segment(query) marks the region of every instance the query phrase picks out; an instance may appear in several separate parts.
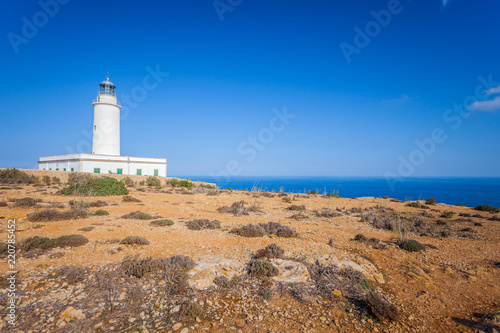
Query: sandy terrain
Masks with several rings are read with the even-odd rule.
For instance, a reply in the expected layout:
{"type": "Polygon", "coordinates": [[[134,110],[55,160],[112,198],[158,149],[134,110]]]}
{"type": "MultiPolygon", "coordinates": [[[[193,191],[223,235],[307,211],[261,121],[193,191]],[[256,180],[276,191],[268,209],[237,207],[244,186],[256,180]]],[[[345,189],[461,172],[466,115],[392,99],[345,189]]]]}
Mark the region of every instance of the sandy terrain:
{"type": "MultiPolygon", "coordinates": [[[[66,185],[48,186],[19,185],[0,191],[0,200],[9,204],[0,208],[0,241],[7,242],[7,220],[16,218],[18,244],[29,237],[38,236],[54,238],[73,234],[84,235],[90,242],[80,247],[55,248],[40,254],[26,257],[18,250],[16,261],[18,294],[22,297],[17,311],[24,314],[17,322],[21,330],[36,332],[95,331],[150,332],[187,331],[298,332],[350,332],[354,331],[397,332],[489,332],[500,331],[499,315],[500,305],[500,222],[489,220],[494,214],[464,207],[435,204],[426,209],[409,207],[404,203],[380,198],[345,199],[315,195],[271,194],[244,191],[192,190],[166,188],[130,187],[129,194],[142,202],[123,202],[122,196],[95,197],[109,204],[104,208],[110,215],[52,222],[29,222],[26,215],[62,203],[60,211],[68,210],[70,197],[56,193],[66,185]],[[91,280],[97,270],[108,264],[119,264],[126,256],[140,253],[140,257],[169,257],[180,254],[191,257],[198,264],[189,273],[189,284],[192,290],[182,296],[200,304],[201,311],[192,316],[172,316],[160,323],[154,319],[164,313],[175,313],[176,297],[166,298],[175,309],[164,307],[159,295],[154,302],[156,289],[163,283],[145,277],[134,282],[153,292],[152,310],[133,310],[124,315],[110,314],[102,309],[104,301],[88,309],[85,302],[96,297],[91,280]],[[316,262],[345,268],[352,267],[364,275],[370,286],[396,307],[400,315],[398,321],[382,320],[345,295],[339,295],[338,299],[319,296],[315,294],[298,296],[282,290],[296,284],[312,289],[317,288],[306,267],[316,262]],[[245,274],[253,253],[272,243],[284,249],[286,258],[272,261],[281,269],[279,275],[269,280],[254,279],[235,287],[221,290],[214,287],[213,278],[220,275],[231,277],[245,274]],[[383,212],[418,217],[420,225],[408,237],[431,246],[420,252],[410,253],[397,246],[397,232],[374,227],[371,218],[383,212]],[[299,237],[285,238],[272,235],[250,238],[237,236],[228,231],[246,224],[266,223],[272,221],[291,227],[297,231],[299,237]],[[88,279],[75,285],[67,284],[58,270],[65,266],[88,267],[88,279]],[[125,219],[120,217],[135,210],[174,221],[174,225],[163,227],[150,225],[151,220],[125,219]],[[243,215],[219,212],[218,208],[242,201],[261,210],[243,215]],[[195,219],[219,220],[222,228],[211,230],[189,230],[184,222],[195,219]],[[139,235],[149,241],[149,245],[131,246],[109,241],[139,235]],[[26,197],[43,200],[34,208],[16,208],[12,200],[26,197]],[[380,240],[380,246],[354,240],[357,233],[380,240]],[[85,318],[76,316],[61,317],[62,312],[69,307],[81,310],[85,318]],[[319,217],[315,212],[325,208],[340,212],[337,217],[319,217]],[[286,209],[292,205],[305,205],[306,210],[296,219],[290,216],[299,213],[286,209]],[[455,212],[452,218],[439,217],[445,211],[455,212]],[[80,231],[85,227],[95,227],[90,231],[80,231]],[[270,292],[261,294],[262,287],[270,292]],[[482,217],[467,217],[479,213],[482,217]],[[327,245],[331,238],[334,246],[327,245]]],[[[6,257],[0,263],[3,276],[8,269],[6,257]]],[[[6,315],[2,314],[1,327],[9,327],[6,315]]],[[[6,304],[6,288],[2,286],[2,305],[6,304]]],[[[89,208],[93,212],[100,208],[89,208]]]]}

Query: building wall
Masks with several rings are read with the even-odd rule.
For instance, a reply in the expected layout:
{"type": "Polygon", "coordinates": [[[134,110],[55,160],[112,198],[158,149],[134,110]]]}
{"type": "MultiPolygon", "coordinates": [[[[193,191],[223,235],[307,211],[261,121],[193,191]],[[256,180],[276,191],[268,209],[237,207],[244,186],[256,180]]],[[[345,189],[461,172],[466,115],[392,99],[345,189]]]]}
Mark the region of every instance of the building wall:
{"type": "Polygon", "coordinates": [[[50,162],[43,162],[39,163],[39,170],[66,171],[84,172],[95,173],[97,167],[102,175],[111,173],[117,174],[117,169],[122,169],[122,174],[127,175],[137,175],[137,169],[141,169],[141,175],[146,176],[154,176],[154,170],[157,169],[159,177],[166,177],[167,173],[167,168],[166,164],[141,163],[135,162],[129,162],[131,163],[123,162],[99,161],[54,161],[50,162]]]}

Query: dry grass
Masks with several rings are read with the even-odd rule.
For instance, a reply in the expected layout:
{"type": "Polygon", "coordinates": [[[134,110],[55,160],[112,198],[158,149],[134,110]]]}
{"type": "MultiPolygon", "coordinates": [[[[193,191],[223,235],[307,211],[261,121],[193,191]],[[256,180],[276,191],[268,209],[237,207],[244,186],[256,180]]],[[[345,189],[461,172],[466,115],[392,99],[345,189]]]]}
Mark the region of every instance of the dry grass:
{"type": "Polygon", "coordinates": [[[138,211],[134,212],[132,212],[128,214],[121,216],[121,218],[128,219],[134,219],[147,220],[154,219],[152,218],[154,217],[149,214],[138,211]]]}
{"type": "Polygon", "coordinates": [[[260,226],[255,224],[248,224],[239,228],[235,228],[229,232],[238,235],[242,237],[261,237],[267,234],[266,230],[260,226]]]}
{"type": "Polygon", "coordinates": [[[35,199],[27,197],[23,198],[14,200],[14,205],[12,206],[19,208],[29,208],[36,207],[38,203],[42,201],[41,199],[35,199]]]}
{"type": "Polygon", "coordinates": [[[378,320],[383,321],[387,320],[392,321],[398,321],[400,316],[396,307],[387,301],[380,295],[374,292],[370,292],[365,296],[364,301],[370,311],[378,320]]]}
{"type": "Polygon", "coordinates": [[[252,276],[266,279],[271,277],[276,276],[280,273],[277,267],[270,262],[266,260],[252,260],[248,265],[247,270],[248,268],[248,273],[252,276]]]}
{"type": "Polygon", "coordinates": [[[62,212],[52,209],[44,210],[37,212],[31,213],[27,215],[28,220],[32,222],[47,222],[65,220],[77,219],[82,218],[86,218],[92,214],[86,209],[73,207],[68,211],[62,212]]]}

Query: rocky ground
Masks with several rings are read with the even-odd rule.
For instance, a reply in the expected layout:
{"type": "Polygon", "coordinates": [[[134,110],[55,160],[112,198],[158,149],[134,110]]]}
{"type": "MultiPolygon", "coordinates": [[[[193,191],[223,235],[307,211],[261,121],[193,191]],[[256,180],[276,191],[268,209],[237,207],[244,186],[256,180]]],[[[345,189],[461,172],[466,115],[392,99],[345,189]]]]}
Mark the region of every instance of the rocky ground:
{"type": "MultiPolygon", "coordinates": [[[[1,280],[2,330],[30,332],[244,332],[500,332],[500,214],[474,210],[470,207],[402,202],[386,198],[365,198],[349,199],[332,196],[191,188],[151,187],[138,185],[128,188],[130,197],[120,196],[75,198],[58,193],[65,185],[18,185],[0,187],[0,241],[8,243],[8,220],[16,219],[17,319],[14,327],[7,323],[6,307],[9,303],[7,279],[1,280]],[[29,214],[50,209],[60,212],[70,211],[69,200],[95,202],[80,216],[53,221],[29,214]],[[99,210],[106,210],[110,215],[94,215],[99,210]],[[146,240],[135,238],[128,242],[123,239],[138,235],[146,240]],[[237,229],[249,224],[262,227],[237,229]]],[[[0,266],[4,275],[9,269],[5,251],[0,266]]]]}

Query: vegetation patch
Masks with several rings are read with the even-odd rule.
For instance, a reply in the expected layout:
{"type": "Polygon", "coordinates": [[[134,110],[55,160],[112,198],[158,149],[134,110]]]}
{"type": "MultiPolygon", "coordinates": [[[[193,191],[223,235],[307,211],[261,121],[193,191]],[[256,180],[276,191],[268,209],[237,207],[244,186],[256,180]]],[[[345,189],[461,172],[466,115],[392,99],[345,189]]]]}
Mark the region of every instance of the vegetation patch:
{"type": "Polygon", "coordinates": [[[425,245],[415,240],[407,240],[398,245],[400,248],[406,251],[411,252],[419,252],[425,249],[426,247],[425,245]]]}
{"type": "Polygon", "coordinates": [[[272,234],[276,235],[280,237],[290,238],[293,237],[297,237],[298,235],[295,230],[288,226],[284,226],[280,223],[274,222],[270,222],[268,223],[260,223],[259,226],[261,226],[268,234],[272,234]]]}
{"type": "Polygon", "coordinates": [[[292,205],[287,208],[287,209],[293,211],[305,211],[306,209],[305,205],[292,205]]]}
{"type": "Polygon", "coordinates": [[[42,201],[41,199],[35,199],[27,197],[23,198],[14,200],[14,207],[25,208],[27,208],[36,207],[38,203],[42,201]]]}
{"type": "Polygon", "coordinates": [[[38,183],[39,181],[38,177],[29,174],[23,171],[13,168],[5,169],[0,170],[0,184],[31,184],[38,183]]]}
{"type": "Polygon", "coordinates": [[[256,277],[266,279],[270,278],[279,274],[279,271],[277,267],[270,262],[266,260],[251,260],[247,267],[249,275],[256,277]]]}
{"type": "Polygon", "coordinates": [[[68,211],[61,212],[54,209],[50,209],[44,210],[37,212],[31,213],[27,215],[28,220],[32,222],[48,222],[55,221],[76,219],[83,218],[90,216],[90,212],[87,209],[73,208],[68,211]]]}
{"type": "Polygon", "coordinates": [[[444,211],[440,216],[440,217],[445,218],[451,218],[453,217],[455,213],[450,211],[444,211]]]}
{"type": "Polygon", "coordinates": [[[77,230],[87,232],[94,230],[96,228],[94,227],[88,226],[90,227],[84,227],[77,230]]]}
{"type": "Polygon", "coordinates": [[[414,201],[412,202],[408,202],[405,206],[417,208],[425,209],[429,209],[431,208],[427,206],[422,204],[422,203],[418,201],[414,201]]]}
{"type": "Polygon", "coordinates": [[[220,221],[216,220],[211,221],[207,219],[196,219],[198,220],[193,220],[186,222],[187,229],[194,230],[215,229],[220,229],[221,225],[220,221]]]}
{"type": "Polygon", "coordinates": [[[267,234],[266,230],[259,225],[253,224],[248,224],[238,228],[234,228],[229,232],[238,235],[242,237],[261,237],[267,234]]]}
{"type": "Polygon", "coordinates": [[[438,201],[434,198],[430,198],[426,200],[425,204],[428,205],[435,205],[437,202],[438,201]]]}
{"type": "Polygon", "coordinates": [[[242,200],[238,202],[234,202],[230,207],[225,206],[221,207],[220,206],[217,210],[222,213],[231,213],[235,215],[235,216],[244,215],[248,215],[250,210],[250,209],[244,206],[248,203],[246,201],[242,200]]]}
{"type": "Polygon", "coordinates": [[[65,279],[68,284],[73,285],[80,282],[84,281],[86,276],[86,269],[81,267],[69,267],[65,272],[65,279]]]}
{"type": "Polygon", "coordinates": [[[149,245],[150,243],[148,240],[142,237],[136,236],[129,236],[120,241],[120,244],[129,245],[149,245]]]}
{"type": "Polygon", "coordinates": [[[171,182],[171,186],[174,187],[181,187],[190,188],[194,185],[193,184],[191,181],[187,180],[172,179],[171,182]]]}
{"type": "Polygon", "coordinates": [[[126,219],[134,219],[147,220],[154,219],[152,218],[154,217],[149,214],[138,211],[134,212],[131,212],[120,217],[126,219]]]}
{"type": "Polygon", "coordinates": [[[324,207],[326,208],[322,208],[320,211],[316,211],[315,213],[317,217],[322,217],[331,218],[341,216],[341,213],[333,209],[324,207]]]}
{"type": "Polygon", "coordinates": [[[102,209],[97,210],[94,214],[97,216],[106,216],[111,214],[107,211],[102,209]]]}
{"type": "Polygon", "coordinates": [[[157,220],[150,222],[151,225],[156,226],[164,227],[165,226],[170,226],[174,224],[175,223],[171,220],[167,219],[163,219],[161,220],[157,220]]]}
{"type": "Polygon", "coordinates": [[[254,259],[266,258],[269,259],[278,258],[282,258],[284,254],[284,250],[276,244],[272,244],[267,246],[263,249],[258,250],[254,255],[254,259]]]}
{"type": "Polygon", "coordinates": [[[142,201],[134,197],[127,195],[125,196],[123,196],[122,199],[123,202],[142,202],[142,201]]]}
{"type": "Polygon", "coordinates": [[[3,201],[0,201],[0,207],[7,207],[8,206],[7,202],[3,201]]]}
{"type": "Polygon", "coordinates": [[[159,179],[155,176],[149,176],[146,180],[146,185],[149,186],[161,187],[161,180],[159,179]]]}
{"type": "Polygon", "coordinates": [[[496,213],[500,213],[500,208],[495,207],[490,205],[477,205],[479,206],[475,207],[475,210],[489,212],[496,213]]]}
{"type": "Polygon", "coordinates": [[[56,238],[56,246],[61,247],[75,247],[82,246],[88,243],[88,239],[85,237],[81,235],[69,235],[67,236],[63,236],[56,238]]]}
{"type": "Polygon", "coordinates": [[[65,195],[71,195],[77,193],[87,195],[105,196],[116,195],[125,195],[129,193],[123,182],[121,182],[113,178],[109,177],[104,177],[102,178],[97,178],[89,179],[86,184],[75,184],[61,190],[61,193],[65,195]]]}
{"type": "Polygon", "coordinates": [[[387,320],[392,321],[398,321],[400,316],[398,311],[396,307],[384,299],[378,294],[374,292],[370,292],[365,296],[364,301],[367,306],[369,310],[378,320],[383,321],[387,320]]]}

